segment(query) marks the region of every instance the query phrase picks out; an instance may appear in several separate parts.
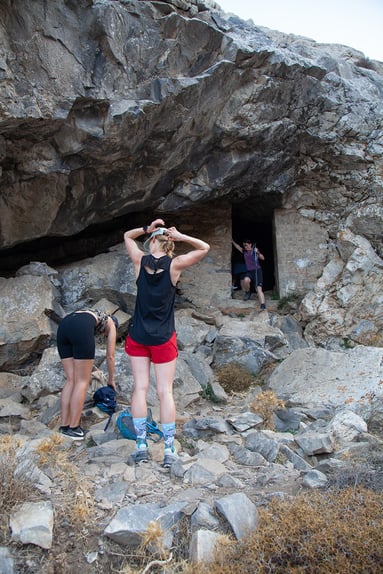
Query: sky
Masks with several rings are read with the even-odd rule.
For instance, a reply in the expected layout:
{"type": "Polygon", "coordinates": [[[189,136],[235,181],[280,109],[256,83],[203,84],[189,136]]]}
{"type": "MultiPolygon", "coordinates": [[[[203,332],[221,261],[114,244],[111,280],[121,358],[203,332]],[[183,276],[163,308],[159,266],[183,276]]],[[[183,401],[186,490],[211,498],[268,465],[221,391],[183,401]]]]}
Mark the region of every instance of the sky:
{"type": "Polygon", "coordinates": [[[367,58],[383,61],[383,42],[382,38],[383,22],[383,0],[215,0],[224,11],[233,13],[246,20],[251,18],[255,24],[283,32],[305,36],[322,43],[336,43],[352,47],[363,52],[367,58]]]}

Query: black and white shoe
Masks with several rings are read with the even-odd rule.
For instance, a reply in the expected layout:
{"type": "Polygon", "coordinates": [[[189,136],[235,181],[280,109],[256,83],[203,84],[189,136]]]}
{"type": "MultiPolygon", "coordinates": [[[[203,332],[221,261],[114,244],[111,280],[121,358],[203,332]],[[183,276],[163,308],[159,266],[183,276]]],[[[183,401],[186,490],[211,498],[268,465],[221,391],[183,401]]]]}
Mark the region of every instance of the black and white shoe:
{"type": "Polygon", "coordinates": [[[74,428],[68,427],[60,427],[60,431],[63,435],[68,437],[72,439],[72,440],[79,441],[84,439],[86,434],[84,430],[79,426],[78,426],[74,428]]]}

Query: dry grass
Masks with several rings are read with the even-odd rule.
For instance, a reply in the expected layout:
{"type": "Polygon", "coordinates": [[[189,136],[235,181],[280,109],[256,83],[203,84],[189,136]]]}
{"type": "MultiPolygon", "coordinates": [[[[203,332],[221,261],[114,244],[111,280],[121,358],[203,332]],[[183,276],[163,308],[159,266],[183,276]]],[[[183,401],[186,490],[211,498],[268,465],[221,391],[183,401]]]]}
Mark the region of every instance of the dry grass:
{"type": "Polygon", "coordinates": [[[61,435],[54,433],[53,435],[39,444],[37,451],[39,467],[53,478],[56,487],[58,487],[58,494],[56,498],[55,509],[56,517],[74,526],[86,525],[92,519],[94,507],[92,487],[89,481],[86,480],[83,475],[79,473],[77,466],[70,459],[70,453],[63,447],[64,439],[61,435]]]}
{"type": "Polygon", "coordinates": [[[163,560],[168,557],[168,551],[164,545],[164,533],[160,523],[157,521],[151,521],[149,524],[147,529],[142,536],[141,544],[139,550],[144,554],[148,550],[151,555],[158,555],[159,559],[163,560]]]}
{"type": "Polygon", "coordinates": [[[146,530],[141,536],[141,544],[127,559],[120,572],[123,574],[145,574],[150,571],[153,572],[159,572],[158,567],[163,572],[167,572],[166,568],[173,560],[173,553],[165,546],[164,541],[165,533],[159,521],[151,521],[146,530]]]}
{"type": "MultiPolygon", "coordinates": [[[[259,509],[260,520],[258,528],[245,539],[239,542],[224,535],[213,563],[193,565],[188,560],[190,521],[186,515],[175,527],[173,546],[170,550],[165,546],[163,529],[158,522],[152,522],[143,536],[140,547],[132,551],[110,540],[104,539],[104,552],[93,565],[84,562],[84,551],[97,548],[97,541],[102,537],[91,490],[83,475],[79,475],[75,464],[78,450],[64,448],[62,437],[54,434],[51,438],[42,441],[36,453],[39,468],[51,477],[54,484],[52,499],[55,511],[54,546],[49,552],[29,545],[23,547],[10,542],[6,519],[15,505],[31,498],[31,485],[27,475],[16,476],[18,442],[7,435],[0,440],[1,470],[0,497],[2,524],[2,544],[17,546],[15,567],[19,574],[77,574],[80,569],[82,573],[117,574],[231,574],[235,572],[244,574],[380,574],[383,570],[383,496],[381,488],[374,490],[359,486],[329,489],[325,491],[306,491],[290,501],[273,500],[267,507],[259,509]]],[[[267,405],[276,406],[270,394],[267,405]]]]}
{"type": "Polygon", "coordinates": [[[258,394],[255,398],[250,404],[250,410],[263,418],[262,428],[273,430],[275,426],[274,421],[274,412],[279,409],[283,409],[285,407],[284,402],[280,399],[278,399],[273,391],[265,391],[258,394]]]}
{"type": "Polygon", "coordinates": [[[18,454],[22,445],[19,440],[11,435],[4,435],[0,439],[0,545],[17,547],[13,552],[15,559],[15,568],[18,574],[31,574],[37,572],[48,574],[78,574],[79,560],[83,561],[84,548],[96,521],[95,517],[92,491],[86,479],[79,472],[75,463],[69,459],[74,456],[74,449],[65,449],[63,437],[55,433],[51,437],[41,441],[33,456],[33,463],[19,467],[20,461],[18,454]],[[26,502],[41,500],[46,500],[49,497],[54,508],[54,530],[53,534],[54,544],[49,552],[37,546],[20,544],[12,540],[9,528],[9,517],[18,506],[26,502]],[[35,465],[52,480],[52,491],[50,495],[46,493],[42,494],[34,484],[35,479],[31,476],[35,465]]]}
{"type": "Polygon", "coordinates": [[[188,561],[189,551],[189,545],[191,534],[189,517],[185,516],[173,526],[173,545],[170,550],[164,545],[165,533],[160,523],[156,521],[150,522],[146,531],[142,534],[140,546],[132,552],[129,556],[125,555],[125,561],[118,572],[121,574],[145,574],[149,573],[174,574],[182,574],[189,566],[190,562],[188,561]]]}
{"type": "MultiPolygon", "coordinates": [[[[260,522],[257,530],[240,542],[233,541],[231,545],[219,548],[219,558],[210,564],[199,565],[198,574],[230,574],[234,571],[243,574],[370,574],[381,574],[383,570],[383,495],[363,488],[353,489],[349,488],[341,491],[323,492],[305,492],[290,502],[275,500],[266,508],[260,510],[260,522]]],[[[183,574],[192,574],[195,570],[190,567],[183,574]]]]}
{"type": "Polygon", "coordinates": [[[216,369],[216,374],[218,381],[227,393],[236,393],[245,391],[249,389],[249,387],[255,383],[255,377],[244,367],[240,363],[229,363],[216,369]]]}
{"type": "Polygon", "coordinates": [[[15,507],[26,501],[26,496],[29,501],[35,497],[39,498],[39,493],[35,491],[29,477],[29,469],[18,472],[16,472],[19,462],[16,456],[17,452],[21,445],[20,441],[16,440],[10,435],[5,435],[0,438],[0,535],[2,544],[6,543],[9,534],[8,529],[8,517],[15,507]]]}

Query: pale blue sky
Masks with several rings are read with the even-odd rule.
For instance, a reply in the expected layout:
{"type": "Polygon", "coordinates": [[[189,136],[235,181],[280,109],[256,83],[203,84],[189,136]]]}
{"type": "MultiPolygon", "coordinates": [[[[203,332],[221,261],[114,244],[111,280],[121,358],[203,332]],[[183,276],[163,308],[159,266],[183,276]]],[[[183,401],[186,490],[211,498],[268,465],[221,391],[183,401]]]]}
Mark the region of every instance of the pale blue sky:
{"type": "Polygon", "coordinates": [[[233,13],[244,19],[252,19],[256,25],[263,26],[283,32],[306,36],[319,42],[343,44],[354,48],[363,52],[368,58],[383,61],[383,42],[382,38],[383,22],[383,0],[215,0],[224,11],[233,13]]]}

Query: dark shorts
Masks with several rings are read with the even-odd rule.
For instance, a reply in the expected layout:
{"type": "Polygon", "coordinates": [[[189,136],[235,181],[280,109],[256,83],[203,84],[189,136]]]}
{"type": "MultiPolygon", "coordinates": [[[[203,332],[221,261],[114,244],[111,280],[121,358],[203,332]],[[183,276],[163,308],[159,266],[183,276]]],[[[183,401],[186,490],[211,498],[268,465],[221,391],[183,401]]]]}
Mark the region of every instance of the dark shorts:
{"type": "Polygon", "coordinates": [[[60,323],[57,332],[57,346],[59,355],[61,359],[71,358],[78,359],[94,359],[95,355],[95,336],[94,331],[96,322],[94,317],[88,313],[72,313],[64,318],[60,323]]]}
{"type": "Polygon", "coordinates": [[[258,286],[262,286],[263,284],[263,274],[262,269],[258,269],[255,271],[247,271],[243,273],[241,273],[240,278],[241,280],[245,278],[245,277],[249,277],[254,285],[258,286]]]}
{"type": "Polygon", "coordinates": [[[165,343],[158,345],[144,345],[135,341],[128,335],[125,342],[125,350],[128,355],[134,357],[149,357],[153,363],[158,364],[166,363],[172,361],[178,357],[178,350],[176,338],[176,333],[174,332],[170,339],[165,343]]]}

